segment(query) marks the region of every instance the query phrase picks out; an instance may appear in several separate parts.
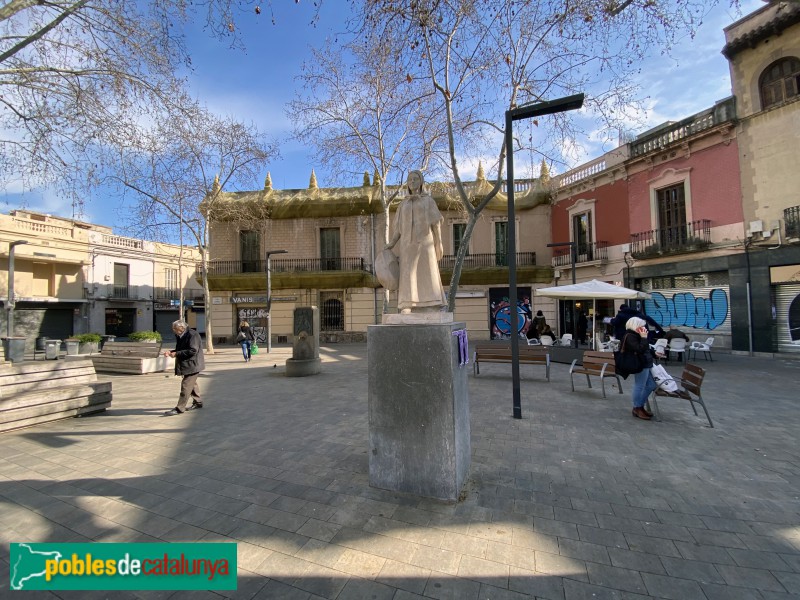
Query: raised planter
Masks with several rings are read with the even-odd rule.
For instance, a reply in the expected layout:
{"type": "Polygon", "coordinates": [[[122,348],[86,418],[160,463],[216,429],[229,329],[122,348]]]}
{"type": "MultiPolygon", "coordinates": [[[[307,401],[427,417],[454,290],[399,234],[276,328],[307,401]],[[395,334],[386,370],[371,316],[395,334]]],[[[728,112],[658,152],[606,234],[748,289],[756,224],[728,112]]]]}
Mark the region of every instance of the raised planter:
{"type": "Polygon", "coordinates": [[[99,342],[86,342],[81,344],[80,342],[78,352],[80,354],[90,354],[97,353],[99,349],[99,342]]]}

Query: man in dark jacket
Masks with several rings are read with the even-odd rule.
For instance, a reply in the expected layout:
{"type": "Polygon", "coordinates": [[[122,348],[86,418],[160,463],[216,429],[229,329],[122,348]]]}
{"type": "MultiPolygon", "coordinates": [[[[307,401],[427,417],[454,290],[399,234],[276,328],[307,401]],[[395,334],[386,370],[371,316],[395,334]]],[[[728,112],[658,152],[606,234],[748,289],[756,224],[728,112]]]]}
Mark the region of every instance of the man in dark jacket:
{"type": "Polygon", "coordinates": [[[176,407],[164,413],[164,416],[180,415],[187,410],[201,409],[203,405],[200,396],[200,388],[197,380],[200,373],[204,368],[204,360],[201,336],[194,330],[190,329],[185,321],[179,320],[172,323],[172,329],[176,336],[176,348],[171,351],[165,351],[164,356],[175,358],[175,374],[182,376],[180,396],[176,407]],[[192,405],[187,408],[188,398],[192,396],[192,405]]]}
{"type": "Polygon", "coordinates": [[[650,332],[648,336],[650,343],[654,343],[655,339],[663,336],[664,330],[655,320],[636,309],[625,304],[621,304],[618,314],[613,318],[611,323],[614,330],[614,337],[621,341],[626,332],[626,324],[629,319],[633,317],[637,317],[643,319],[651,327],[656,331],[650,332]]]}

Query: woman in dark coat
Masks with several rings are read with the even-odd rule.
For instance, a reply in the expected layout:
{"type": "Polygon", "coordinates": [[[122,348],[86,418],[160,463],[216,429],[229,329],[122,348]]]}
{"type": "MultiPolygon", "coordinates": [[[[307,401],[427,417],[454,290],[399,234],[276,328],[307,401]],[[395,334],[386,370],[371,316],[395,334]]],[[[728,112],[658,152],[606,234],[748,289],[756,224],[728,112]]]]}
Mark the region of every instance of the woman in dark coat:
{"type": "Polygon", "coordinates": [[[237,335],[237,341],[241,344],[244,359],[247,363],[251,358],[251,345],[255,338],[252,330],[249,324],[245,319],[240,324],[237,335]]]}
{"type": "Polygon", "coordinates": [[[650,421],[652,414],[645,407],[649,396],[657,387],[650,370],[653,365],[653,360],[648,339],[648,329],[646,321],[638,317],[631,317],[626,324],[626,332],[622,339],[620,350],[625,353],[632,353],[637,355],[642,369],[639,373],[633,373],[634,383],[632,394],[633,409],[631,414],[637,418],[650,421]]]}

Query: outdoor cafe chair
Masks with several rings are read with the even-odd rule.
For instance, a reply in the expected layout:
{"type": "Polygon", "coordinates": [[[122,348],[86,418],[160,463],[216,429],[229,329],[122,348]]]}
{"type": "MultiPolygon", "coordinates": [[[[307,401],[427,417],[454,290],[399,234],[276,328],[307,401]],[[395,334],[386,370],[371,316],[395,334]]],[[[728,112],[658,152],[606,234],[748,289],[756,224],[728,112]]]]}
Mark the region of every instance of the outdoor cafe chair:
{"type": "Polygon", "coordinates": [[[696,358],[696,352],[700,351],[704,353],[706,360],[713,361],[711,354],[711,348],[714,342],[715,337],[710,337],[706,339],[705,343],[694,341],[688,346],[689,359],[696,358]]]}

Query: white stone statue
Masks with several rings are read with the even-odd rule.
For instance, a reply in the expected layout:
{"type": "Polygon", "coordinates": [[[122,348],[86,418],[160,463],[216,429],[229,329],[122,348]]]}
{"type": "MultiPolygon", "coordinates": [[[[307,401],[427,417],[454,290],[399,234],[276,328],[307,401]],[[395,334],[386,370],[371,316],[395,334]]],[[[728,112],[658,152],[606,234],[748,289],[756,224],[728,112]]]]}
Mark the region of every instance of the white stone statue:
{"type": "Polygon", "coordinates": [[[446,303],[437,261],[443,257],[443,249],[441,237],[441,225],[443,218],[432,197],[423,190],[424,178],[420,171],[414,170],[409,173],[407,180],[407,188],[410,195],[399,205],[394,221],[394,233],[386,248],[391,250],[398,257],[399,267],[398,294],[398,308],[402,314],[440,311],[446,303]]]}

